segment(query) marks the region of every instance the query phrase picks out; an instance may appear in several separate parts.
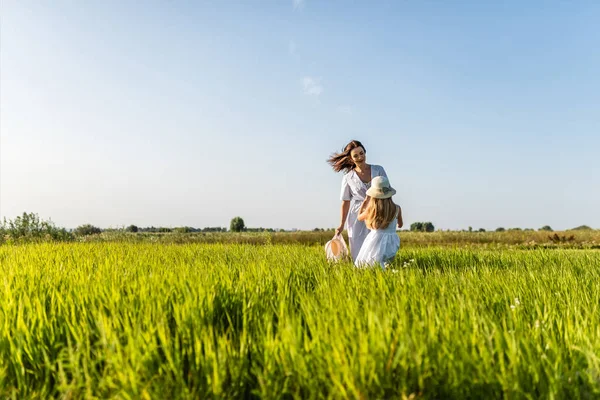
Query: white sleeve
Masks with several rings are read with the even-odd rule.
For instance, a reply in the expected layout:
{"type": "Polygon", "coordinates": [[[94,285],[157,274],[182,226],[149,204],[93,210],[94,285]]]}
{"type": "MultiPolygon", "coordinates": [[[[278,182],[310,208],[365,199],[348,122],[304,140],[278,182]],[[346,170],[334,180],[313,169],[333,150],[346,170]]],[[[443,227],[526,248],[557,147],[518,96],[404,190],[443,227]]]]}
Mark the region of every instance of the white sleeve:
{"type": "Polygon", "coordinates": [[[388,178],[387,173],[386,175],[385,169],[381,166],[379,166],[380,172],[380,176],[382,176],[388,178]]]}
{"type": "Polygon", "coordinates": [[[340,198],[340,200],[345,201],[350,201],[352,198],[351,189],[350,191],[350,186],[347,179],[347,175],[344,175],[342,182],[340,198]]]}

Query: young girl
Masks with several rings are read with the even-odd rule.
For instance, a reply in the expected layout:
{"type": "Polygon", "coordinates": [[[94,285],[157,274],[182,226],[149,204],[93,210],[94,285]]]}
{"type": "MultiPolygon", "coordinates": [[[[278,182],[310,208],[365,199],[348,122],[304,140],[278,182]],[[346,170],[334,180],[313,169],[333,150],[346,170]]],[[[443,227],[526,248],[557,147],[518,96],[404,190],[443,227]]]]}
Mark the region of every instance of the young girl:
{"type": "Polygon", "coordinates": [[[367,227],[371,230],[368,234],[355,261],[355,265],[359,267],[372,266],[379,263],[383,269],[392,261],[399,249],[400,243],[400,239],[396,232],[396,227],[401,228],[403,224],[401,208],[392,201],[392,197],[396,192],[390,185],[387,177],[377,177],[372,180],[370,189],[366,192],[367,196],[360,209],[358,220],[365,221],[367,227]]]}

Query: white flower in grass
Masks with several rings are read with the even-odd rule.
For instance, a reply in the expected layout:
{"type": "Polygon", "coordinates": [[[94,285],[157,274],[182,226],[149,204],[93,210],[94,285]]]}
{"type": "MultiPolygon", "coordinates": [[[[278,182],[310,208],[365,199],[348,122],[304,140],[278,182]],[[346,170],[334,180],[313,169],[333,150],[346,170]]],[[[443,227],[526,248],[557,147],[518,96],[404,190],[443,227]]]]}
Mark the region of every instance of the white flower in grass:
{"type": "Polygon", "coordinates": [[[515,298],[514,300],[514,304],[511,304],[510,307],[513,312],[520,304],[521,304],[518,298],[515,298]]]}
{"type": "Polygon", "coordinates": [[[416,261],[413,259],[409,259],[411,260],[405,261],[403,263],[403,267],[408,267],[416,261]]]}
{"type": "Polygon", "coordinates": [[[540,327],[540,321],[538,320],[536,320],[534,325],[536,329],[540,327]]]}

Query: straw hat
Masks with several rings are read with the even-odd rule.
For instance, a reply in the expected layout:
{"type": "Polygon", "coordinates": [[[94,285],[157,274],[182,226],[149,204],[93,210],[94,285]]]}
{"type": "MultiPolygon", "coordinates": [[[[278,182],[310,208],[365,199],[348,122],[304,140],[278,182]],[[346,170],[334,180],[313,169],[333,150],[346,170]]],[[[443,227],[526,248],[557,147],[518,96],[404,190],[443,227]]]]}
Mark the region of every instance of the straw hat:
{"type": "Polygon", "coordinates": [[[396,194],[396,190],[391,187],[389,181],[386,177],[382,176],[378,176],[372,179],[370,188],[366,192],[367,195],[373,198],[384,199],[389,198],[396,194]]]}
{"type": "Polygon", "coordinates": [[[342,259],[348,255],[348,249],[344,240],[341,235],[336,235],[329,241],[325,245],[325,250],[328,260],[333,261],[338,261],[342,259]]]}

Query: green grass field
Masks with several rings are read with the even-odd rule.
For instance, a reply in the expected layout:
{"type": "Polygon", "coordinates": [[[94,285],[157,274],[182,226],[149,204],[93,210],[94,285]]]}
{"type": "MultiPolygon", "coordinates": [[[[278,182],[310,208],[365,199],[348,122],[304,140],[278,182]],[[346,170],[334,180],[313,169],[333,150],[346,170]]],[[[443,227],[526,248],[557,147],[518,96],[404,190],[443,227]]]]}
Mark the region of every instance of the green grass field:
{"type": "Polygon", "coordinates": [[[94,242],[90,243],[0,245],[0,397],[5,398],[311,398],[510,398],[598,398],[600,394],[600,251],[593,249],[403,247],[390,270],[357,270],[350,264],[328,265],[320,245],[187,244],[94,242]]]}

